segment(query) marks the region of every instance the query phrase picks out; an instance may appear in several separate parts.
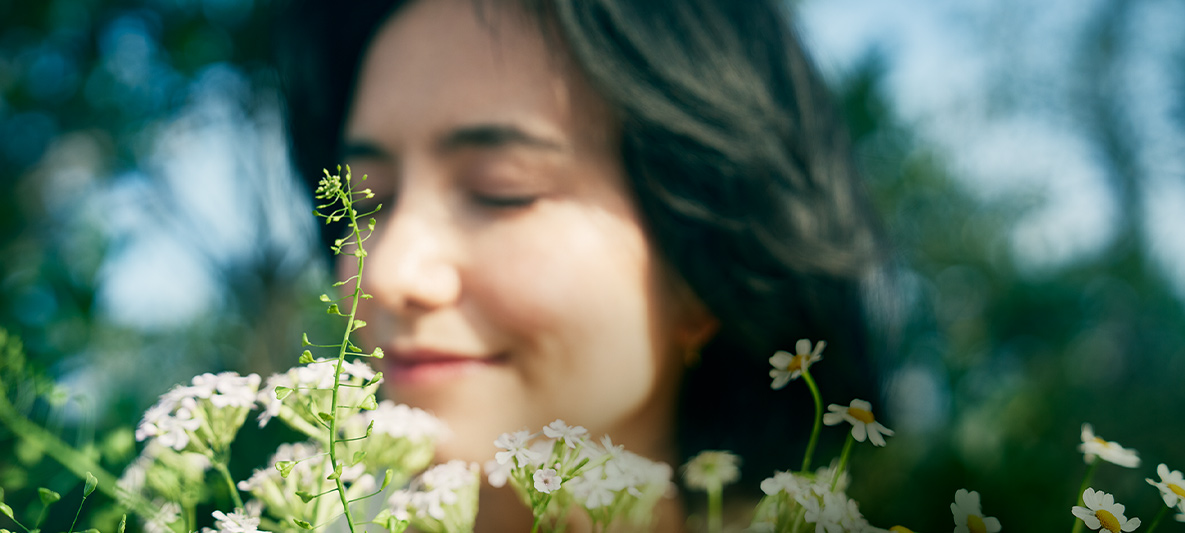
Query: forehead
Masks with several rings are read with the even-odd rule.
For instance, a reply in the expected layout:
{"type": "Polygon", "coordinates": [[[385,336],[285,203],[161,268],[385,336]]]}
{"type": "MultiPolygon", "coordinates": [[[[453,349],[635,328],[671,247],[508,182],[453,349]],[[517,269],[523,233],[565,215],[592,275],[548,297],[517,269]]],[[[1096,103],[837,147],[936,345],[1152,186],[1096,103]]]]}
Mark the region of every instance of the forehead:
{"type": "Polygon", "coordinates": [[[586,132],[588,126],[607,122],[605,104],[588,86],[568,59],[568,54],[556,51],[554,43],[544,38],[537,23],[524,14],[505,7],[507,3],[484,3],[480,14],[475,11],[475,3],[468,0],[423,0],[411,3],[395,13],[380,28],[364,57],[347,125],[347,136],[362,136],[401,146],[420,135],[432,135],[469,122],[511,122],[530,128],[561,130],[554,133],[577,133],[576,123],[586,132]]]}

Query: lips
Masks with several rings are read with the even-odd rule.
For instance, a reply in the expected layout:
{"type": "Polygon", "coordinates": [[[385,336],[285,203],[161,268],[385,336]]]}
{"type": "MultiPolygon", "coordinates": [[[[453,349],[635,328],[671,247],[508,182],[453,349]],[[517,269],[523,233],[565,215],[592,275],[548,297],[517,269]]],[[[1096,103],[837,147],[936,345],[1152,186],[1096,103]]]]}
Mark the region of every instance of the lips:
{"type": "Polygon", "coordinates": [[[428,349],[419,349],[405,350],[391,349],[384,360],[385,377],[392,383],[401,386],[427,386],[453,380],[473,372],[499,365],[505,361],[505,356],[493,356],[467,355],[428,349]]]}

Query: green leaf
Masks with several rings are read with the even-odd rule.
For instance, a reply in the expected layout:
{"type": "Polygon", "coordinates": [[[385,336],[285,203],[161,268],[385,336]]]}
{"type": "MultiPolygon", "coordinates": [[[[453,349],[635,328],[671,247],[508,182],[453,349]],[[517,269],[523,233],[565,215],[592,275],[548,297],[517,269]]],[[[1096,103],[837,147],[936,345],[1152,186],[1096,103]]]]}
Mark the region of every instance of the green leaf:
{"type": "Polygon", "coordinates": [[[330,480],[337,480],[341,477],[343,469],[343,463],[338,463],[335,468],[333,473],[332,473],[325,479],[330,480]]]}
{"type": "Polygon", "coordinates": [[[6,504],[0,502],[0,514],[3,514],[11,519],[15,520],[13,512],[11,508],[6,504]]]}
{"type": "Polygon", "coordinates": [[[4,491],[2,487],[0,487],[0,503],[3,503],[4,499],[4,491]]]}
{"type": "Polygon", "coordinates": [[[368,224],[370,230],[374,230],[376,226],[376,221],[374,218],[370,218],[368,224]]]}
{"type": "Polygon", "coordinates": [[[293,518],[292,521],[296,526],[306,530],[310,530],[313,528],[309,522],[293,518]]]}
{"type": "Polygon", "coordinates": [[[375,422],[373,419],[369,424],[366,431],[365,436],[369,438],[373,430],[375,422]]]}
{"type": "Polygon", "coordinates": [[[127,518],[127,516],[128,515],[124,514],[119,524],[117,529],[117,533],[125,533],[126,524],[127,518]]]}
{"type": "Polygon", "coordinates": [[[336,314],[340,315],[341,314],[339,308],[337,304],[332,304],[328,307],[327,312],[327,314],[336,314]]]}
{"type": "Polygon", "coordinates": [[[372,354],[371,355],[376,358],[381,359],[383,358],[385,354],[381,347],[376,347],[372,354]]]}
{"type": "Polygon", "coordinates": [[[308,338],[307,333],[302,333],[302,347],[304,347],[312,345],[308,338]]]}
{"type": "Polygon", "coordinates": [[[96,488],[98,484],[98,479],[89,472],[87,472],[86,479],[84,487],[84,498],[89,496],[96,488]]]}
{"type": "Polygon", "coordinates": [[[395,473],[393,469],[388,469],[385,473],[383,481],[379,490],[380,492],[386,488],[392,481],[395,473]]]}
{"type": "Polygon", "coordinates": [[[396,519],[394,516],[388,518],[386,528],[392,532],[390,533],[402,533],[408,529],[410,522],[396,519]]]}
{"type": "Polygon", "coordinates": [[[275,387],[275,395],[277,400],[282,401],[292,393],[293,389],[288,387],[280,386],[275,387]]]}
{"type": "Polygon", "coordinates": [[[377,403],[374,395],[372,394],[365,398],[360,406],[361,409],[366,410],[373,410],[377,408],[377,403]]]}
{"type": "Polygon", "coordinates": [[[96,528],[91,528],[80,532],[83,533],[102,533],[96,528]]]}
{"type": "Polygon", "coordinates": [[[374,376],[363,385],[363,387],[368,387],[378,383],[383,379],[383,372],[377,372],[374,376]]]}
{"type": "Polygon", "coordinates": [[[328,295],[326,294],[321,294],[319,298],[321,302],[329,303],[331,301],[328,295]]]}
{"type": "Polygon", "coordinates": [[[352,459],[352,465],[356,465],[362,461],[366,454],[365,450],[360,450],[355,452],[352,459]]]}
{"type": "Polygon", "coordinates": [[[317,496],[305,491],[297,491],[296,494],[303,502],[307,504],[313,499],[317,497],[317,496]]]}
{"type": "Polygon", "coordinates": [[[321,412],[316,413],[320,419],[321,418],[324,422],[328,423],[332,423],[334,419],[333,415],[327,413],[321,412]]]}
{"type": "Polygon", "coordinates": [[[60,500],[61,498],[60,494],[47,488],[41,487],[38,491],[40,499],[43,505],[48,506],[60,500]]]}
{"type": "Polygon", "coordinates": [[[280,473],[282,478],[287,478],[290,474],[296,463],[293,461],[277,461],[275,466],[280,473]]]}
{"type": "Polygon", "coordinates": [[[355,319],[353,323],[354,324],[353,329],[353,330],[357,330],[362,328],[366,326],[367,324],[364,320],[356,319],[355,319]]]}
{"type": "Polygon", "coordinates": [[[314,358],[310,350],[305,349],[302,353],[299,359],[298,358],[298,363],[303,364],[310,364],[314,362],[314,358]]]}

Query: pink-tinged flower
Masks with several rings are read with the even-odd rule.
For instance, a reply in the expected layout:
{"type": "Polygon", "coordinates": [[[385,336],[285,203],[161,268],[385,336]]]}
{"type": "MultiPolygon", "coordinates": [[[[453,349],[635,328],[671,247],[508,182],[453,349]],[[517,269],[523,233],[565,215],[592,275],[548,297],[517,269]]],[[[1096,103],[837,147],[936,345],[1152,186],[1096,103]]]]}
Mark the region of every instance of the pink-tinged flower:
{"type": "Polygon", "coordinates": [[[559,489],[562,481],[556,470],[549,468],[542,468],[533,473],[534,487],[537,491],[544,493],[551,493],[559,489]]]}

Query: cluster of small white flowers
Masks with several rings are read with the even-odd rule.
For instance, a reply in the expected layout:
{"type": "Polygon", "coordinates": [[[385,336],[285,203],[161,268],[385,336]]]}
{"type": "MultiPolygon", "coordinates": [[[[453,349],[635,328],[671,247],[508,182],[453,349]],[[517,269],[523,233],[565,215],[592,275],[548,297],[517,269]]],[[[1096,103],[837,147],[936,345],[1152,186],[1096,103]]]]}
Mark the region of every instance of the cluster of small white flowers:
{"type": "Polygon", "coordinates": [[[528,430],[521,430],[513,433],[503,433],[495,440],[494,445],[503,451],[495,453],[495,460],[500,465],[506,465],[513,459],[519,468],[524,468],[529,465],[542,461],[542,454],[531,449],[531,440],[536,436],[528,430]]]}
{"type": "Polygon", "coordinates": [[[739,464],[741,458],[730,452],[709,450],[700,452],[683,466],[683,477],[688,487],[697,490],[708,490],[714,487],[719,488],[735,482],[740,476],[739,464]]]}
{"type": "MultiPolygon", "coordinates": [[[[777,505],[801,510],[804,522],[815,525],[815,531],[828,533],[843,532],[871,532],[880,530],[871,526],[859,511],[858,504],[847,496],[845,492],[848,481],[846,473],[835,478],[835,467],[818,469],[814,475],[788,472],[776,472],[773,477],[765,479],[760,485],[763,492],[777,505]],[[832,489],[833,480],[836,488],[832,489]]],[[[759,516],[757,525],[764,525],[772,531],[778,517],[790,516],[786,509],[773,508],[766,517],[759,516]]]]}
{"type": "Polygon", "coordinates": [[[410,521],[413,527],[427,531],[450,531],[471,529],[476,513],[477,494],[480,478],[478,466],[474,463],[456,460],[429,468],[411,483],[407,489],[398,490],[389,497],[388,502],[391,514],[397,519],[410,521]]]}
{"type": "MultiPolygon", "coordinates": [[[[277,416],[301,430],[309,429],[299,424],[297,417],[303,417],[316,428],[316,413],[289,408],[286,413],[285,407],[291,405],[302,407],[306,405],[308,398],[319,398],[322,405],[316,406],[323,412],[329,411],[329,392],[333,388],[336,370],[336,359],[321,359],[309,364],[297,366],[283,373],[270,376],[257,396],[257,401],[263,409],[258,418],[259,426],[264,427],[277,416]],[[279,399],[276,393],[278,386],[293,390],[291,394],[305,399],[301,401],[288,401],[279,399]]],[[[339,405],[357,405],[377,387],[381,380],[376,381],[370,388],[361,388],[357,386],[375,378],[376,372],[365,362],[343,361],[339,382],[352,386],[339,388],[339,405]]]]}
{"type": "Polygon", "coordinates": [[[215,528],[203,528],[203,533],[270,533],[258,529],[260,518],[257,516],[252,516],[248,513],[237,510],[229,514],[224,513],[221,511],[213,511],[212,516],[216,519],[215,528]]]}
{"type": "Polygon", "coordinates": [[[389,400],[383,400],[373,411],[365,411],[355,418],[363,428],[373,423],[373,433],[398,438],[405,438],[414,440],[425,439],[435,440],[447,435],[447,428],[443,422],[426,411],[403,404],[397,404],[389,400]]]}
{"type": "Polygon", "coordinates": [[[224,372],[216,375],[208,373],[194,377],[190,386],[176,386],[161,396],[157,403],[147,410],[135,434],[138,442],[151,438],[178,451],[187,449],[205,422],[210,425],[210,431],[204,436],[209,442],[198,441],[199,447],[220,447],[226,445],[237,430],[245,413],[254,407],[260,379],[256,374],[241,376],[233,372],[224,372]]]}
{"type": "MultiPolygon", "coordinates": [[[[341,511],[340,500],[335,497],[321,497],[307,504],[295,494],[300,490],[320,493],[334,485],[326,479],[334,472],[327,454],[319,444],[313,442],[281,444],[267,463],[268,467],[256,470],[248,479],[238,482],[237,487],[240,491],[248,492],[257,500],[248,502],[248,506],[262,504],[272,516],[281,520],[296,518],[307,520],[319,516],[330,516],[341,511]],[[276,465],[289,463],[291,467],[286,477],[276,465]]],[[[376,481],[362,463],[342,468],[340,478],[347,487],[347,498],[353,498],[377,489],[376,481]]]]}

